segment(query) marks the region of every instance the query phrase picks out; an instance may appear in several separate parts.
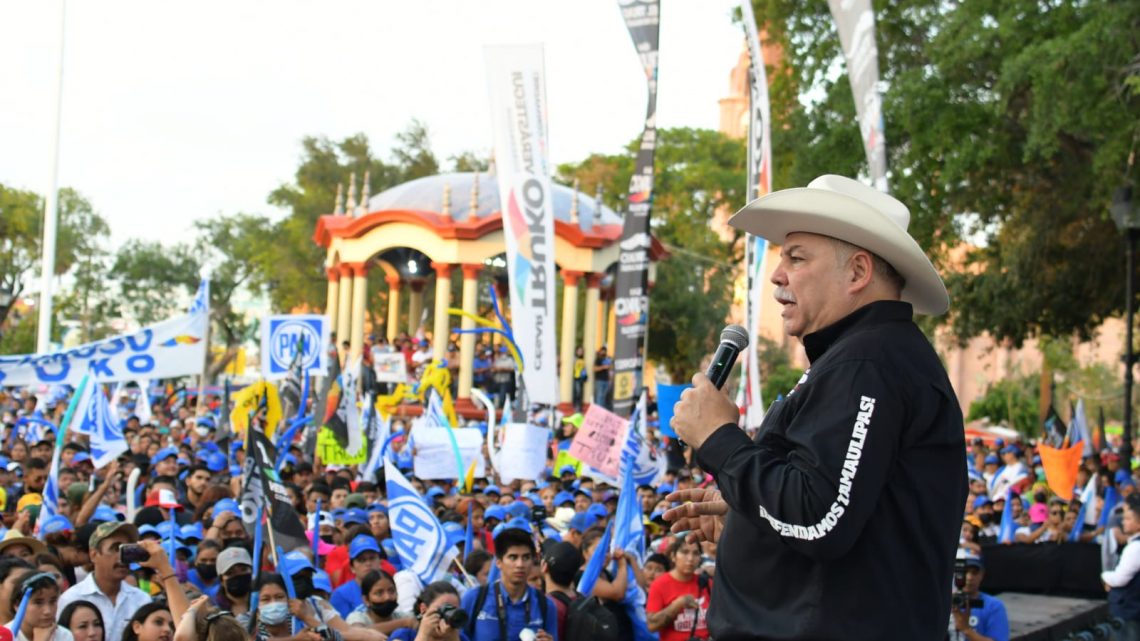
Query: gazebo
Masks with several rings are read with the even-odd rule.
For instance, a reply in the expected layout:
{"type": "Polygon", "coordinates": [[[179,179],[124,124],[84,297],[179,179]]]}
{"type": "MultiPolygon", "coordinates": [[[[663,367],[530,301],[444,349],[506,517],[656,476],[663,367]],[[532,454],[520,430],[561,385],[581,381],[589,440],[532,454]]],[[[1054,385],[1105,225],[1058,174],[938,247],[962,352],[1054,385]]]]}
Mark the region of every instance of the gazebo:
{"type": "MultiPolygon", "coordinates": [[[[462,277],[461,309],[478,315],[479,279],[489,266],[501,265],[505,246],[496,176],[479,173],[449,173],[414,179],[369,198],[366,178],[358,201],[354,174],[344,201],[339,190],[333,213],[319,217],[313,239],[326,250],[327,298],[325,311],[341,342],[347,337],[351,357],[360,354],[364,344],[369,270],[381,269],[388,289],[385,334],[391,341],[402,329],[414,335],[420,327],[425,288],[434,277],[435,301],[430,332],[435,360],[444,358],[455,319],[447,313],[452,297],[452,278],[462,277]],[[406,328],[397,326],[405,306],[408,320],[406,328]]],[[[553,183],[552,201],[555,218],[555,260],[563,287],[560,340],[560,400],[570,402],[575,347],[579,344],[577,325],[579,288],[583,281],[586,289],[582,343],[588,372],[585,399],[592,399],[594,354],[604,344],[612,354],[616,322],[612,302],[615,265],[618,261],[622,219],[617,213],[602,204],[600,192],[593,197],[580,194],[577,189],[553,183]]],[[[459,339],[460,355],[457,385],[457,410],[470,410],[476,337],[466,333],[459,339]]],[[[661,244],[654,238],[649,255],[655,261],[667,255],[661,244]]],[[[462,318],[460,327],[472,329],[473,321],[462,318]]]]}

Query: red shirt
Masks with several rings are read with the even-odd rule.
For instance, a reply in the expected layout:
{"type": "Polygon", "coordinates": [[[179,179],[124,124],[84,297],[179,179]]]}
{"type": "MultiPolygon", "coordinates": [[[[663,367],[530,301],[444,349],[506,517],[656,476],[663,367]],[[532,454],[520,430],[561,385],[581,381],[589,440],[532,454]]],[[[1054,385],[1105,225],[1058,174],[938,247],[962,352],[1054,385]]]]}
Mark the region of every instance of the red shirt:
{"type": "Polygon", "coordinates": [[[684,641],[692,636],[708,639],[709,635],[706,620],[707,613],[711,598],[712,580],[708,580],[707,587],[698,594],[699,586],[696,575],[687,582],[679,582],[670,573],[666,572],[661,575],[650,585],[646,608],[649,615],[663,610],[676,599],[689,594],[698,600],[698,609],[683,609],[671,624],[659,630],[660,641],[684,641]],[[694,619],[695,615],[697,623],[694,632],[694,619]]]}

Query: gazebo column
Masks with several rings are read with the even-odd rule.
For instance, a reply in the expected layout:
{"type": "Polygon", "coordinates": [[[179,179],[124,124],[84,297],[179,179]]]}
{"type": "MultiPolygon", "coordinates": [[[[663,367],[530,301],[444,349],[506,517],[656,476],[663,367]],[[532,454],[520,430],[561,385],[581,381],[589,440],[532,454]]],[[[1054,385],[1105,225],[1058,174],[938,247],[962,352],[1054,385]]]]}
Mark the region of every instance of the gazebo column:
{"type": "Polygon", "coordinates": [[[599,289],[600,302],[597,311],[597,317],[596,322],[597,326],[596,337],[596,341],[592,348],[595,352],[605,344],[606,340],[606,329],[607,325],[606,320],[608,317],[607,309],[608,301],[608,293],[599,289]]]}
{"type": "Polygon", "coordinates": [[[563,278],[563,297],[561,331],[560,360],[560,399],[564,402],[568,402],[572,399],[575,346],[577,341],[576,328],[578,285],[579,279],[583,276],[583,272],[562,269],[561,273],[563,278]]]}
{"type": "Polygon", "coordinates": [[[395,339],[398,334],[398,326],[399,318],[401,289],[403,284],[402,279],[397,275],[388,275],[385,279],[389,289],[388,294],[388,302],[386,332],[387,338],[390,344],[395,339]]]}
{"type": "MultiPolygon", "coordinates": [[[[339,265],[340,273],[337,322],[336,327],[337,338],[336,340],[338,352],[343,341],[348,340],[351,328],[352,298],[352,267],[348,264],[343,263],[339,265]]],[[[345,358],[346,354],[341,354],[341,359],[345,358]]]]}
{"type": "Polygon", "coordinates": [[[350,345],[350,353],[353,358],[360,356],[363,348],[364,321],[367,296],[367,277],[368,267],[367,263],[353,263],[351,266],[353,274],[352,307],[350,345]]]}
{"type": "Polygon", "coordinates": [[[598,273],[588,273],[586,277],[585,317],[584,335],[583,340],[585,365],[587,376],[583,395],[584,403],[592,402],[594,383],[594,367],[596,359],[596,351],[598,343],[598,327],[601,310],[599,302],[600,284],[603,275],[598,273]]]}
{"type": "Polygon", "coordinates": [[[425,284],[424,279],[415,279],[410,282],[409,316],[408,331],[409,336],[414,336],[420,327],[420,321],[423,309],[423,291],[425,284]]]}
{"type": "Polygon", "coordinates": [[[339,268],[335,267],[330,267],[326,269],[328,282],[327,284],[326,305],[324,309],[324,313],[328,319],[330,328],[335,328],[337,324],[338,312],[339,276],[339,268]]]}
{"type": "Polygon", "coordinates": [[[431,262],[431,266],[436,272],[436,288],[432,345],[433,349],[433,359],[440,362],[446,357],[449,334],[449,320],[448,309],[450,305],[451,281],[450,275],[453,265],[446,263],[431,262]]]}
{"type": "MultiPolygon", "coordinates": [[[[465,333],[460,335],[460,362],[458,384],[458,398],[469,398],[473,383],[473,364],[476,338],[475,334],[465,333]]],[[[463,264],[462,308],[464,312],[474,315],[477,311],[478,275],[483,265],[478,264],[463,264]]],[[[465,316],[461,321],[461,329],[466,330],[475,329],[474,320],[465,316]]]]}

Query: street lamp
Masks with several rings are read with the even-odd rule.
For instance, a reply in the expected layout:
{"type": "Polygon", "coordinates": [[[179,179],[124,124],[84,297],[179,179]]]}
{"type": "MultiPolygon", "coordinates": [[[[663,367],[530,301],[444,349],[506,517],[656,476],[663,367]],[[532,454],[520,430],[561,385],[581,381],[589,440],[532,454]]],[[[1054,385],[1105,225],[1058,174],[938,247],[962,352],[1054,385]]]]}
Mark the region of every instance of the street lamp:
{"type": "Polygon", "coordinates": [[[1135,362],[1133,351],[1133,322],[1135,289],[1134,284],[1135,258],[1137,240],[1140,236],[1140,210],[1134,210],[1132,206],[1132,186],[1128,185],[1116,189],[1110,209],[1115,224],[1126,235],[1126,320],[1124,392],[1123,439],[1121,455],[1125,468],[1130,471],[1133,452],[1132,441],[1132,396],[1133,374],[1132,369],[1135,362]]]}

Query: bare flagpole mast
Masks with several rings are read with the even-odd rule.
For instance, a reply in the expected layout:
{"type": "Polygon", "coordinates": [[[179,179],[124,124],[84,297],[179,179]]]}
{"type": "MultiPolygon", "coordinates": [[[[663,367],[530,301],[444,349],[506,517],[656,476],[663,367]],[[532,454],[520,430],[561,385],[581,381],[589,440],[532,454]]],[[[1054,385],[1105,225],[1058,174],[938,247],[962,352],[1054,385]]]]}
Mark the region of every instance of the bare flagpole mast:
{"type": "Polygon", "coordinates": [[[55,267],[58,224],[58,178],[64,67],[66,10],[67,0],[60,0],[59,49],[54,125],[52,129],[52,160],[49,183],[44,206],[40,299],[38,309],[37,340],[36,352],[41,353],[49,351],[52,324],[53,306],[52,280],[55,267]]]}

